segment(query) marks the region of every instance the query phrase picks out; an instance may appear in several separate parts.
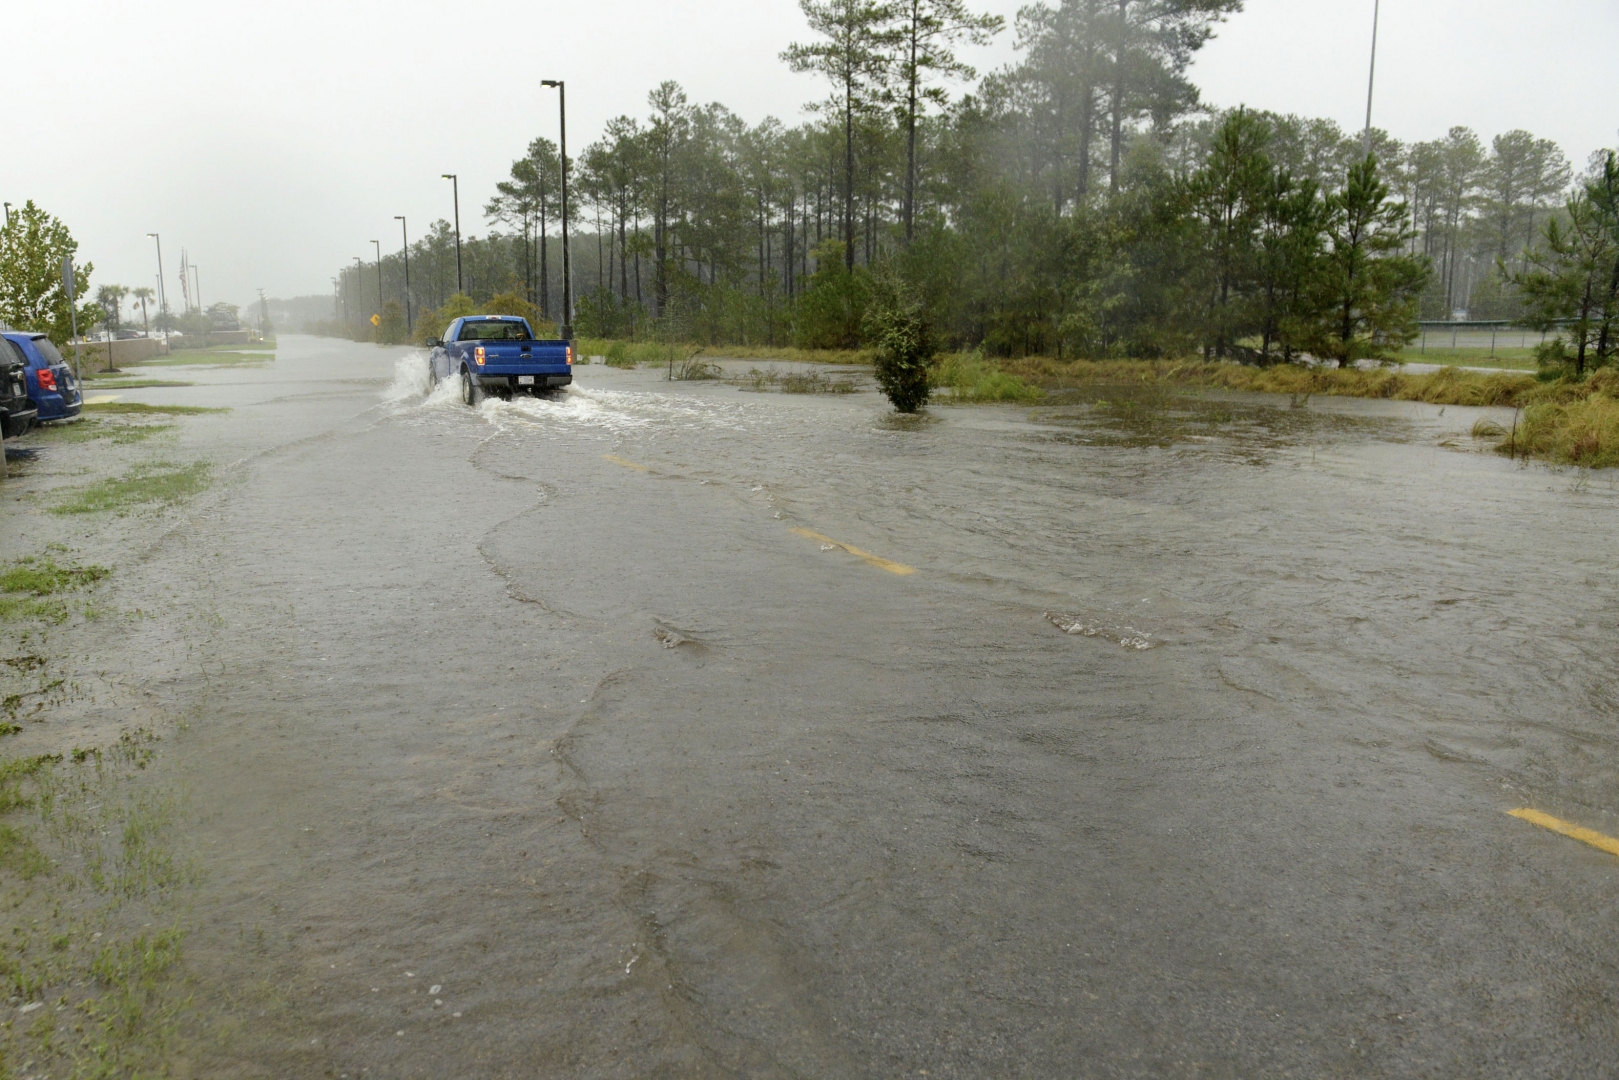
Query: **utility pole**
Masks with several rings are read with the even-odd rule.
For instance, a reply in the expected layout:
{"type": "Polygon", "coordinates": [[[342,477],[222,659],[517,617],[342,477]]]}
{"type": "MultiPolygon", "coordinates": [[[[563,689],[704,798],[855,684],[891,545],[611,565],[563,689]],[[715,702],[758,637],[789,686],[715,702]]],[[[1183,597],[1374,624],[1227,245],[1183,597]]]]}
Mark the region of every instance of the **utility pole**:
{"type": "Polygon", "coordinates": [[[456,245],[457,293],[463,293],[462,275],[461,244],[459,224],[458,174],[441,174],[441,178],[451,179],[454,197],[454,216],[456,245]]]}
{"type": "Polygon", "coordinates": [[[198,313],[201,314],[205,311],[202,301],[200,286],[200,272],[198,267],[194,262],[190,264],[191,278],[196,297],[196,301],[198,313]]]}
{"type": "Polygon", "coordinates": [[[563,339],[571,342],[573,335],[573,305],[571,283],[571,259],[569,225],[565,109],[565,82],[561,80],[542,80],[542,86],[558,88],[559,94],[559,116],[562,232],[563,252],[563,319],[560,332],[563,339]]]}
{"type": "MultiPolygon", "coordinates": [[[[356,315],[360,314],[365,306],[363,300],[363,260],[359,257],[354,257],[357,266],[356,273],[356,315]]],[[[353,340],[361,340],[358,336],[353,340]]]]}
{"type": "MultiPolygon", "coordinates": [[[[63,257],[61,269],[62,282],[69,301],[70,319],[75,352],[74,375],[74,382],[81,387],[82,398],[82,352],[76,318],[77,314],[76,280],[71,254],[63,257]]],[[[111,347],[109,343],[109,358],[111,354],[111,347]]]]}
{"type": "Polygon", "coordinates": [[[158,290],[160,309],[160,315],[164,316],[163,321],[164,338],[166,346],[169,340],[169,334],[166,299],[166,291],[163,279],[160,236],[157,232],[146,234],[156,241],[158,272],[158,290]]]}
{"type": "Polygon", "coordinates": [[[1378,26],[1380,18],[1380,0],[1374,0],[1374,19],[1371,48],[1371,56],[1369,72],[1366,117],[1363,139],[1363,151],[1365,156],[1371,156],[1371,137],[1373,94],[1375,79],[1375,68],[1378,26]]]}
{"type": "Polygon", "coordinates": [[[10,221],[10,209],[12,204],[8,202],[4,202],[5,220],[5,225],[9,227],[10,221]]]}
{"type": "Polygon", "coordinates": [[[396,215],[396,220],[401,221],[402,239],[402,252],[404,271],[405,312],[407,316],[407,335],[413,331],[411,304],[408,253],[408,235],[406,217],[402,215],[396,215]]]}

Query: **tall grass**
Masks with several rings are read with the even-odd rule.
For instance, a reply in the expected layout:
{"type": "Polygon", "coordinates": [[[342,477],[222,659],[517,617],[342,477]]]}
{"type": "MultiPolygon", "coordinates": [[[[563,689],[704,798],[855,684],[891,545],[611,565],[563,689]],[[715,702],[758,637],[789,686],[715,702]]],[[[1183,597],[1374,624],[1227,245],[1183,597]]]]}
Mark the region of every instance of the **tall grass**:
{"type": "Polygon", "coordinates": [[[1526,409],[1516,431],[1501,442],[1498,450],[1560,463],[1596,468],[1619,467],[1619,400],[1602,393],[1594,393],[1584,399],[1568,403],[1549,401],[1533,405],[1526,409]]]}
{"type": "Polygon", "coordinates": [[[938,364],[933,379],[934,389],[950,389],[951,397],[939,399],[946,403],[1025,402],[1043,397],[1044,391],[1018,375],[988,361],[980,351],[944,355],[938,364]]]}

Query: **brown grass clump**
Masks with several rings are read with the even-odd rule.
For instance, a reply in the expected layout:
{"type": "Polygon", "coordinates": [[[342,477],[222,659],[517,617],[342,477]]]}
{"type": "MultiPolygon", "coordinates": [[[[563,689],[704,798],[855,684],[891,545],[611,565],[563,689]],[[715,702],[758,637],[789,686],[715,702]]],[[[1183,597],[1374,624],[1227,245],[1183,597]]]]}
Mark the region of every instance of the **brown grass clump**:
{"type": "Polygon", "coordinates": [[[1504,441],[1497,449],[1504,453],[1516,453],[1558,463],[1600,468],[1619,466],[1619,401],[1605,393],[1594,393],[1582,399],[1568,403],[1549,401],[1531,405],[1525,412],[1514,437],[1504,441]]]}

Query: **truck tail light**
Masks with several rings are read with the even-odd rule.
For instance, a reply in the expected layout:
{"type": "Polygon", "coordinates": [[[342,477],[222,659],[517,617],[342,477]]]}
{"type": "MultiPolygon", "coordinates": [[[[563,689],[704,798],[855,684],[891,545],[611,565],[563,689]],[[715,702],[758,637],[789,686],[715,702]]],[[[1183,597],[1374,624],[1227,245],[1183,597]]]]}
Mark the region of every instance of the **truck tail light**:
{"type": "Polygon", "coordinates": [[[53,392],[57,390],[57,386],[55,373],[49,368],[40,368],[37,373],[37,378],[41,390],[53,392]]]}
{"type": "Polygon", "coordinates": [[[484,346],[476,346],[474,353],[476,363],[480,366],[485,365],[486,351],[484,346]]]}
{"type": "Polygon", "coordinates": [[[571,345],[566,347],[565,353],[566,355],[566,363],[570,366],[574,363],[571,345]]]}

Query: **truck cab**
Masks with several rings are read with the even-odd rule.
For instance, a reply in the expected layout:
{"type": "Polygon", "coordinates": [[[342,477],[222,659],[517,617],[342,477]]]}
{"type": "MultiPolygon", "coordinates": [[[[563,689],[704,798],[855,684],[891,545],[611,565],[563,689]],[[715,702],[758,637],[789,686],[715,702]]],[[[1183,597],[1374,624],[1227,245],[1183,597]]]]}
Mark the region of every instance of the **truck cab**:
{"type": "Polygon", "coordinates": [[[517,393],[534,393],[572,383],[573,348],[567,340],[536,340],[526,319],[515,316],[465,316],[452,322],[441,339],[432,340],[429,364],[433,383],[449,378],[460,381],[462,401],[471,406],[487,393],[506,399],[517,393]]]}

